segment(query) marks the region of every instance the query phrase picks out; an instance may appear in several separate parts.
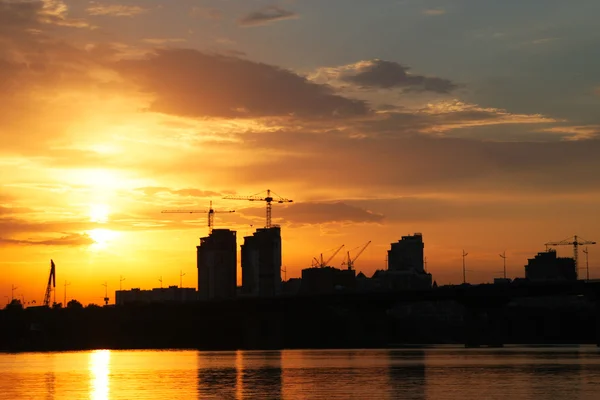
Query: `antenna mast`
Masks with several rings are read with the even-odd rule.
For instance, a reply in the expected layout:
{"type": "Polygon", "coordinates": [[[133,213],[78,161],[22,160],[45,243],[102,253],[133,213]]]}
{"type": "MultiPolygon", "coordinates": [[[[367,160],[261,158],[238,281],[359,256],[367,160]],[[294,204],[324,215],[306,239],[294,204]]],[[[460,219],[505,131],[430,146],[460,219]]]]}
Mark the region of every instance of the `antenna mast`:
{"type": "Polygon", "coordinates": [[[499,255],[503,260],[503,274],[505,280],[507,278],[506,269],[506,251],[503,252],[503,253],[499,255]]]}
{"type": "Polygon", "coordinates": [[[108,293],[108,284],[105,280],[105,283],[101,285],[105,287],[105,295],[104,299],[105,305],[108,305],[109,300],[108,293]]]}
{"type": "Polygon", "coordinates": [[[465,260],[468,253],[465,252],[463,248],[462,257],[463,277],[463,283],[466,284],[466,269],[465,260]]]}
{"type": "Polygon", "coordinates": [[[584,255],[585,253],[586,263],[586,280],[590,281],[589,280],[589,253],[587,245],[583,251],[584,255]]]}

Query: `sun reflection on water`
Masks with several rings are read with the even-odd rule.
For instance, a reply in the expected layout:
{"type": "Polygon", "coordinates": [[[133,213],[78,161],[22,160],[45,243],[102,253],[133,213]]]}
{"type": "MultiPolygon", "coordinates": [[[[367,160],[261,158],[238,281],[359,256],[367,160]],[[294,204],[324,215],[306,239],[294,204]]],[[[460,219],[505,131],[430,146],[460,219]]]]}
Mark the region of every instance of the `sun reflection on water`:
{"type": "Polygon", "coordinates": [[[110,350],[99,350],[91,353],[89,362],[90,380],[91,385],[90,390],[90,400],[109,400],[109,384],[110,362],[110,350]]]}

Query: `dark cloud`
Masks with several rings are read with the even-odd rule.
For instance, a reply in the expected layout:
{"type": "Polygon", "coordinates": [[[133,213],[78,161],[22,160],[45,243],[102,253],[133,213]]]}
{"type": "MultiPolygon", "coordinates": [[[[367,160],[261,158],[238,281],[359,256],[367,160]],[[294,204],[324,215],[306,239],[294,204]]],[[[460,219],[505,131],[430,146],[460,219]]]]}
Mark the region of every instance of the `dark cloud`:
{"type": "Polygon", "coordinates": [[[243,17],[238,20],[238,25],[246,27],[260,26],[268,24],[273,22],[290,19],[295,19],[299,17],[297,13],[292,11],[286,10],[278,6],[272,5],[251,13],[243,17]]]}
{"type": "MultiPolygon", "coordinates": [[[[362,196],[375,192],[400,195],[419,193],[502,193],[513,195],[523,193],[584,193],[597,192],[600,184],[600,140],[540,142],[496,142],[467,139],[443,138],[403,134],[399,125],[396,136],[392,131],[382,136],[361,136],[353,131],[305,132],[292,130],[240,135],[240,143],[219,144],[220,151],[227,149],[234,153],[240,151],[279,154],[286,154],[284,163],[280,158],[257,159],[246,165],[224,165],[207,185],[218,184],[225,177],[233,177],[244,185],[261,187],[268,181],[283,194],[301,187],[310,193],[312,188],[327,187],[333,197],[339,192],[362,196]]],[[[171,167],[173,172],[180,175],[183,167],[194,172],[197,161],[187,158],[181,160],[181,165],[161,166],[164,174],[171,167]]]]}
{"type": "Polygon", "coordinates": [[[143,59],[121,61],[115,66],[121,73],[138,85],[142,91],[154,94],[155,99],[151,107],[151,111],[190,117],[216,117],[235,118],[279,116],[319,117],[351,116],[364,115],[369,111],[365,102],[346,98],[335,94],[330,87],[313,83],[295,73],[273,66],[243,59],[216,54],[209,54],[187,49],[161,49],[143,59]]]}
{"type": "Polygon", "coordinates": [[[17,30],[23,30],[35,34],[39,34],[39,32],[31,32],[31,30],[39,30],[45,28],[50,25],[72,27],[89,27],[88,23],[82,20],[68,18],[68,8],[62,0],[0,0],[0,34],[17,30]]]}
{"type": "MultiPolygon", "coordinates": [[[[352,206],[342,202],[328,203],[305,203],[295,203],[285,207],[278,208],[274,218],[285,223],[300,224],[348,223],[381,223],[385,217],[381,214],[375,213],[363,208],[352,206]]],[[[264,217],[264,209],[248,208],[240,211],[240,214],[259,217],[264,217]]]]}
{"type": "Polygon", "coordinates": [[[511,199],[503,199],[483,198],[478,195],[458,198],[409,197],[386,199],[352,200],[343,200],[347,204],[354,207],[368,207],[375,212],[386,214],[386,222],[395,223],[419,223],[436,222],[457,223],[471,221],[518,221],[524,223],[531,221],[548,220],[547,216],[552,215],[552,219],[560,221],[583,218],[600,222],[600,215],[587,216],[597,203],[599,196],[591,196],[586,199],[579,199],[575,197],[547,196],[515,197],[511,199]]]}
{"type": "Polygon", "coordinates": [[[458,88],[458,85],[447,79],[435,77],[428,77],[409,73],[410,68],[394,62],[376,59],[372,61],[359,63],[354,70],[341,72],[340,78],[342,81],[353,84],[366,89],[376,88],[387,89],[402,89],[408,91],[426,91],[444,94],[449,93],[458,88]]]}
{"type": "Polygon", "coordinates": [[[40,246],[85,246],[94,244],[95,242],[88,234],[79,234],[73,233],[62,237],[39,240],[28,239],[24,240],[20,239],[13,239],[0,237],[0,246],[4,245],[8,246],[13,245],[40,246]]]}

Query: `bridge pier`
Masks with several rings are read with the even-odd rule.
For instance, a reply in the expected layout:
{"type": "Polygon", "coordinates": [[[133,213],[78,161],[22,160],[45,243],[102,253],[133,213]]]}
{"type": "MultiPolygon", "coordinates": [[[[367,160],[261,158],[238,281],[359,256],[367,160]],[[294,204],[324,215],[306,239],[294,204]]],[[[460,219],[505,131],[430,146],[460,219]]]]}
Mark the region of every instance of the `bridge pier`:
{"type": "Polygon", "coordinates": [[[595,334],[594,338],[597,346],[598,347],[600,348],[600,298],[596,295],[594,298],[595,314],[594,312],[595,318],[595,334]]]}
{"type": "Polygon", "coordinates": [[[593,303],[594,307],[594,323],[595,327],[594,340],[598,348],[600,348],[600,288],[596,285],[591,285],[587,284],[588,286],[586,290],[585,294],[589,301],[593,303]]]}

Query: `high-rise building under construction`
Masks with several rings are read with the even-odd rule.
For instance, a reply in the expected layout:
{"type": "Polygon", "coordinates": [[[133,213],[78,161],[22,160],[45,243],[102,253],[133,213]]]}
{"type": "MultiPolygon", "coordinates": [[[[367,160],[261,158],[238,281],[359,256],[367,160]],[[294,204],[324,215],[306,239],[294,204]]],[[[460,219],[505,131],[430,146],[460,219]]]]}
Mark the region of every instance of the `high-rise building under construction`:
{"type": "Polygon", "coordinates": [[[388,252],[388,269],[385,273],[385,278],[389,287],[395,290],[426,289],[431,288],[432,284],[432,275],[426,271],[424,265],[424,247],[423,236],[419,233],[415,233],[414,235],[402,236],[401,240],[391,244],[391,248],[388,252]]]}
{"type": "Polygon", "coordinates": [[[197,246],[198,290],[198,296],[199,300],[229,299],[236,297],[237,275],[237,255],[236,232],[228,229],[213,229],[209,236],[200,239],[200,246],[197,246]]]}
{"type": "Polygon", "coordinates": [[[278,295],[281,289],[281,275],[282,253],[281,230],[279,226],[275,226],[270,228],[263,228],[257,229],[253,235],[244,238],[244,243],[241,247],[242,291],[243,295],[266,297],[278,295]]]}

